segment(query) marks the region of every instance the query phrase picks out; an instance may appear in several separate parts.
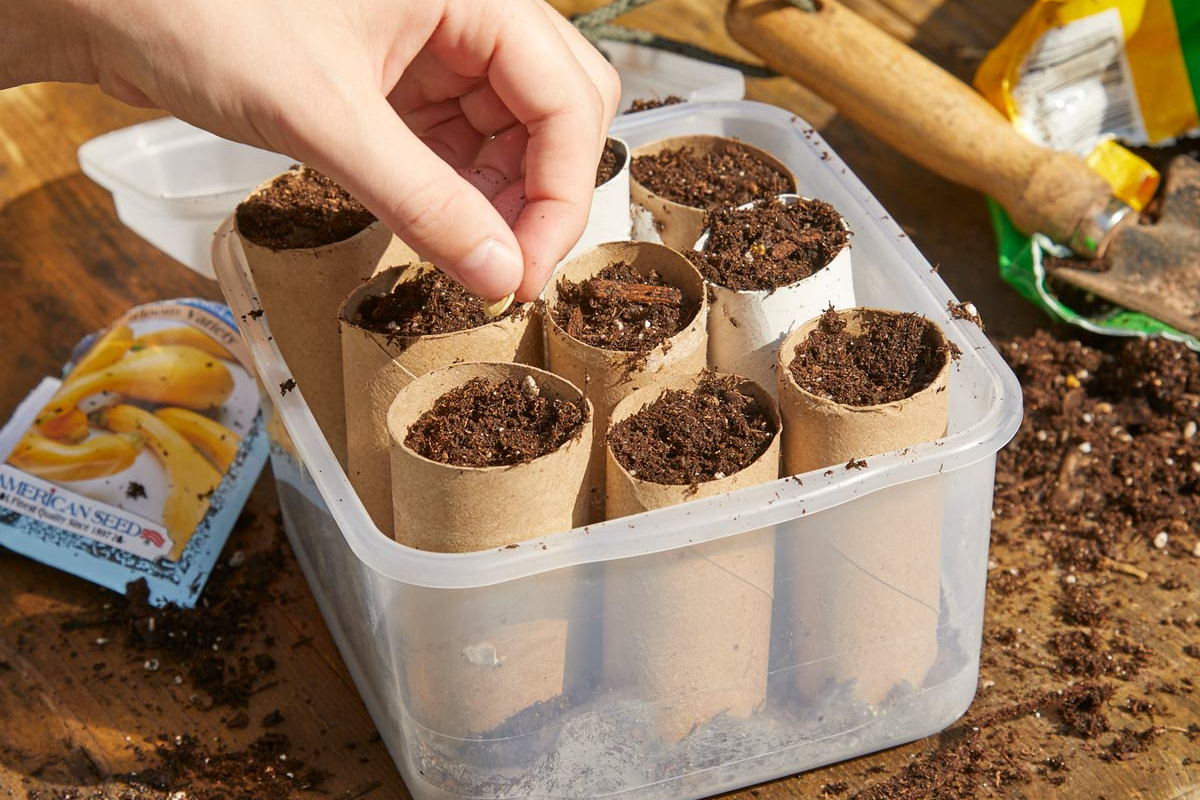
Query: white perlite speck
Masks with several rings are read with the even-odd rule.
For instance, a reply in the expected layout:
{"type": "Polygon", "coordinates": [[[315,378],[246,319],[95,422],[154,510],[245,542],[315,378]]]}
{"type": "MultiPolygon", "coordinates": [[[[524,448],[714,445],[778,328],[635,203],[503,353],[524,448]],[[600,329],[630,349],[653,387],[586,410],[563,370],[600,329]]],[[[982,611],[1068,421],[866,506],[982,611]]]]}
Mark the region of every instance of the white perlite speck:
{"type": "Polygon", "coordinates": [[[1089,442],[1085,442],[1080,444],[1078,448],[1080,452],[1086,455],[1092,453],[1092,446],[1089,442]]]}
{"type": "Polygon", "coordinates": [[[534,398],[540,396],[540,388],[534,379],[531,375],[526,375],[521,383],[521,387],[523,394],[530,398],[534,398]]]}
{"type": "Polygon", "coordinates": [[[1156,549],[1163,549],[1166,547],[1170,537],[1166,531],[1161,531],[1154,537],[1153,544],[1156,549]]]}

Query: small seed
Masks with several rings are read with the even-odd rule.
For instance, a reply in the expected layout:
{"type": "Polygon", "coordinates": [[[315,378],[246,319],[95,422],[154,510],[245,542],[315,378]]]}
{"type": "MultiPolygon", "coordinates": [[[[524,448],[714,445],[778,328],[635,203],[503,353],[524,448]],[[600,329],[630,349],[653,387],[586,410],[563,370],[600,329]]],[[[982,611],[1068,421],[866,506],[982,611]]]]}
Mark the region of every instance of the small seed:
{"type": "Polygon", "coordinates": [[[526,397],[535,398],[540,395],[540,388],[534,379],[531,375],[526,375],[522,381],[521,386],[522,392],[526,397]]]}
{"type": "Polygon", "coordinates": [[[1156,549],[1164,549],[1167,545],[1170,537],[1166,531],[1161,531],[1154,537],[1153,544],[1156,549]]]}
{"type": "Polygon", "coordinates": [[[1190,419],[1185,425],[1183,429],[1183,437],[1189,440],[1196,436],[1198,427],[1196,421],[1190,419]]]}
{"type": "Polygon", "coordinates": [[[1200,540],[1198,540],[1194,546],[1192,550],[1192,555],[1195,557],[1200,558],[1200,540]]]}
{"type": "Polygon", "coordinates": [[[1047,432],[1043,430],[1039,430],[1036,434],[1036,439],[1041,442],[1047,441],[1048,437],[1047,432]]]}
{"type": "Polygon", "coordinates": [[[483,309],[485,316],[491,319],[498,317],[506,311],[512,304],[514,300],[514,295],[510,294],[505,297],[498,300],[483,302],[483,309]]]}
{"type": "Polygon", "coordinates": [[[1070,388],[1079,388],[1081,384],[1079,380],[1073,375],[1068,375],[1065,380],[1066,385],[1070,388]]]}
{"type": "Polygon", "coordinates": [[[1076,575],[1067,575],[1065,578],[1065,582],[1070,585],[1076,584],[1077,580],[1076,575]]]}

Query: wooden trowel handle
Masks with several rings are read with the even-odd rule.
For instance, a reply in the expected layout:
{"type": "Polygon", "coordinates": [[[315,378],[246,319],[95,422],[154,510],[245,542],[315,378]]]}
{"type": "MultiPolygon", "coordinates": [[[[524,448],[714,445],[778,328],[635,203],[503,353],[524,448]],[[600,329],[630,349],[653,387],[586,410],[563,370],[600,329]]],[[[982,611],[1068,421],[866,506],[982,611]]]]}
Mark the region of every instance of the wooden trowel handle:
{"type": "Polygon", "coordinates": [[[1019,229],[1028,234],[1037,230],[1066,243],[1081,223],[1102,214],[1112,197],[1109,185],[1077,156],[1046,149],[1024,140],[997,110],[968,86],[837,2],[818,0],[819,11],[805,12],[780,0],[731,0],[725,20],[732,37],[776,70],[795,79],[835,106],[842,114],[925,167],[953,181],[990,195],[1004,206],[1019,229]]]}

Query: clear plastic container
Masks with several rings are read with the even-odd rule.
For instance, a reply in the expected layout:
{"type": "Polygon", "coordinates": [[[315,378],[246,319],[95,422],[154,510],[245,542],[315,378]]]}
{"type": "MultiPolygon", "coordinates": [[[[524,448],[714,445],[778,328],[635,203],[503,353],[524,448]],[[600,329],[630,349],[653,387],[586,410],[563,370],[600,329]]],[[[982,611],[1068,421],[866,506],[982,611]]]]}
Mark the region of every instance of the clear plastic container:
{"type": "MultiPolygon", "coordinates": [[[[412,794],[417,798],[585,797],[690,798],[709,796],[910,741],[942,730],[967,710],[976,690],[996,453],[1020,425],[1021,399],[1016,379],[977,327],[949,317],[950,291],[880,205],[804,121],[774,107],[742,101],[678,106],[618,120],[612,131],[633,146],[682,132],[733,135],[775,154],[797,174],[801,194],[833,202],[853,228],[855,293],[861,305],[918,311],[938,322],[963,352],[951,376],[949,432],[943,439],[868,458],[867,469],[831,468],[645,514],[564,532],[502,550],[463,554],[420,553],[386,538],[376,530],[322,437],[299,391],[271,392],[277,413],[272,459],[287,534],[347,665],[412,794]],[[647,614],[646,595],[612,589],[634,585],[668,590],[677,577],[705,568],[712,597],[736,596],[742,577],[719,566],[744,547],[774,546],[774,580],[764,701],[747,716],[722,713],[698,723],[677,740],[658,733],[663,714],[700,706],[704,693],[729,692],[762,677],[706,671],[703,683],[664,697],[610,674],[603,652],[614,645],[635,653],[645,643],[621,639],[621,618],[647,614]],[[504,658],[519,659],[547,640],[520,626],[547,621],[567,639],[560,695],[494,724],[496,707],[477,687],[487,684],[495,697],[517,697],[526,687],[504,685],[504,658]],[[851,562],[847,552],[862,553],[863,536],[876,536],[888,558],[851,562]],[[902,666],[927,658],[918,679],[904,680],[902,666]],[[487,730],[474,730],[462,710],[489,718],[487,730]],[[868,697],[861,689],[881,682],[888,691],[868,697]],[[480,683],[463,664],[488,669],[480,683]],[[924,615],[923,630],[906,624],[924,615]],[[827,623],[849,619],[844,631],[827,623]]],[[[239,317],[265,386],[276,387],[289,376],[263,319],[241,317],[256,306],[250,278],[227,225],[214,242],[214,262],[227,299],[239,317]]],[[[704,640],[679,643],[688,665],[731,643],[723,640],[736,609],[718,608],[704,640]]]]}
{"type": "Polygon", "coordinates": [[[215,277],[210,260],[212,232],[256,185],[286,169],[293,161],[285,156],[226,140],[174,118],[169,117],[117,130],[88,141],[79,148],[78,156],[82,172],[112,193],[118,218],[143,238],[193,270],[209,278],[215,277]]]}

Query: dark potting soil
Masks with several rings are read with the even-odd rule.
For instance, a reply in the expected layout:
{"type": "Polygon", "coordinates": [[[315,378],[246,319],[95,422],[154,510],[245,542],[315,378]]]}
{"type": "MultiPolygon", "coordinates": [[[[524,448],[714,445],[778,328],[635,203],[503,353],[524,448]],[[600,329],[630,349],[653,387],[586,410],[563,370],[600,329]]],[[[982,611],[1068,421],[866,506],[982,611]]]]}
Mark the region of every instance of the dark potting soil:
{"type": "Polygon", "coordinates": [[[688,206],[705,209],[738,206],[754,200],[772,198],[779,194],[795,191],[794,179],[759,158],[757,154],[735,142],[726,142],[720,150],[699,152],[688,146],[662,151],[656,154],[634,157],[631,166],[631,177],[650,191],[668,200],[688,206]]]}
{"type": "Polygon", "coordinates": [[[617,173],[621,165],[621,159],[619,155],[619,146],[613,139],[607,138],[596,172],[595,186],[599,187],[613,178],[617,173]]]}
{"type": "Polygon", "coordinates": [[[922,316],[909,312],[866,317],[860,334],[852,335],[846,331],[846,321],[831,308],[822,315],[816,328],[797,346],[789,368],[799,386],[813,394],[845,405],[866,406],[894,402],[913,395],[930,385],[949,359],[959,357],[958,347],[935,336],[937,327],[922,316]]]}
{"type": "Polygon", "coordinates": [[[766,451],[777,432],[776,426],[758,400],[737,390],[738,378],[708,373],[694,391],[667,390],[656,400],[612,428],[608,435],[608,442],[617,461],[636,478],[656,483],[674,485],[691,485],[729,476],[745,468],[766,451]]]}
{"type": "Polygon", "coordinates": [[[410,428],[405,440],[406,446],[426,458],[453,466],[476,467],[502,466],[526,463],[551,452],[580,435],[587,416],[584,401],[568,401],[542,396],[533,377],[526,381],[510,378],[495,382],[482,378],[475,378],[438,398],[431,409],[422,414],[410,428]]]}
{"type": "Polygon", "coordinates": [[[806,278],[827,266],[848,244],[848,233],[842,224],[841,216],[832,205],[820,200],[800,201],[788,206],[774,198],[747,209],[728,208],[710,212],[707,218],[709,237],[702,252],[690,251],[686,253],[708,281],[735,291],[768,291],[784,287],[806,278]]]}
{"type": "Polygon", "coordinates": [[[502,319],[525,313],[528,309],[526,304],[514,304],[498,317],[490,319],[485,313],[482,300],[442,272],[431,269],[416,278],[399,283],[390,293],[363,298],[352,322],[362,328],[397,338],[403,337],[442,334],[474,328],[502,319]]]}
{"type": "Polygon", "coordinates": [[[360,232],[375,221],[375,216],[330,178],[308,166],[299,166],[273,180],[264,190],[249,197],[238,206],[235,214],[238,232],[251,242],[275,250],[319,247],[344,240],[360,232]]]}
{"type": "Polygon", "coordinates": [[[623,114],[631,114],[686,102],[685,98],[675,95],[669,95],[663,99],[647,98],[637,98],[632,101],[629,108],[623,114]]]}
{"type": "Polygon", "coordinates": [[[689,301],[677,287],[673,287],[655,271],[644,277],[625,262],[617,262],[606,267],[593,277],[578,283],[561,278],[558,288],[558,300],[552,312],[557,323],[568,335],[584,343],[604,349],[631,352],[646,353],[683,329],[692,322],[699,308],[699,302],[689,301]],[[651,287],[668,289],[672,291],[652,291],[651,287]]]}

